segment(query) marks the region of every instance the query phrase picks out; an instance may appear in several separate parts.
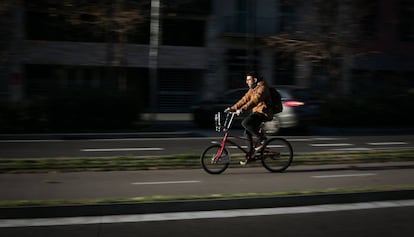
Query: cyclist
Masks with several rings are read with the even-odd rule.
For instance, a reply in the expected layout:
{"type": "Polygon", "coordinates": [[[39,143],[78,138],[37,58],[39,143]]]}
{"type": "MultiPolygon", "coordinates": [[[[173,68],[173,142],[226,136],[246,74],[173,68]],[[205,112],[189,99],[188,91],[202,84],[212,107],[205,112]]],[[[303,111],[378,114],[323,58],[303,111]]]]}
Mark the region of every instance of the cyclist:
{"type": "Polygon", "coordinates": [[[245,135],[249,142],[249,154],[245,161],[240,162],[241,165],[245,165],[247,162],[249,157],[252,157],[255,152],[263,148],[263,145],[267,139],[264,133],[260,133],[260,127],[263,122],[273,120],[273,112],[270,105],[270,94],[269,89],[263,79],[258,77],[255,72],[250,72],[246,74],[246,83],[249,89],[243,97],[237,102],[232,106],[225,109],[225,112],[232,110],[235,110],[238,116],[242,113],[246,111],[252,111],[246,118],[244,118],[241,124],[245,129],[245,135]],[[257,137],[259,142],[257,147],[253,148],[253,134],[257,137]]]}

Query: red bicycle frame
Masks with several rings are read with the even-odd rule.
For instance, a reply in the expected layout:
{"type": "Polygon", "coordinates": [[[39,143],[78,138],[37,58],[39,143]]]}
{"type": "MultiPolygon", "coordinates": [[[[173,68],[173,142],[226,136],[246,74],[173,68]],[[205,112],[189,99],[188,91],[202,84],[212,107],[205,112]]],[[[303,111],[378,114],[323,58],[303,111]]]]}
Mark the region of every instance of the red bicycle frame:
{"type": "Polygon", "coordinates": [[[216,131],[220,132],[223,131],[225,132],[223,138],[220,143],[220,149],[218,150],[214,159],[214,162],[218,162],[223,152],[227,142],[235,146],[246,154],[250,152],[246,149],[245,149],[235,142],[231,140],[229,140],[229,137],[232,137],[240,140],[244,140],[247,141],[247,139],[243,137],[237,137],[229,136],[229,131],[230,128],[232,124],[234,117],[236,113],[234,112],[228,112],[223,127],[221,124],[221,117],[220,113],[217,113],[215,117],[216,125],[216,131]]]}

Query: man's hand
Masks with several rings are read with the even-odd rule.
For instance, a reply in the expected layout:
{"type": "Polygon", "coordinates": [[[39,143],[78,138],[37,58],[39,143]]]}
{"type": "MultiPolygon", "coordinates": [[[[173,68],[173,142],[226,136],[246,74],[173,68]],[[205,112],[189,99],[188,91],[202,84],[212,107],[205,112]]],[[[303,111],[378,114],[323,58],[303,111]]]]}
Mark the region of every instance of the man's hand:
{"type": "MultiPolygon", "coordinates": [[[[241,109],[237,109],[235,112],[238,117],[242,112],[242,110],[241,109]]],[[[232,110],[230,107],[229,107],[225,109],[224,112],[228,112],[232,110]]]]}

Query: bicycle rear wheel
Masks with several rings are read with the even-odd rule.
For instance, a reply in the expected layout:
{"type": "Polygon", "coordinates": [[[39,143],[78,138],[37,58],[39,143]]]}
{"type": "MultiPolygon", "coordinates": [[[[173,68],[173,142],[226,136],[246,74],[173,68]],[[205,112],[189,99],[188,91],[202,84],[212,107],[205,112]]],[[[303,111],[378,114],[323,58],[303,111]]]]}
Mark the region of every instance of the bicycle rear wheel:
{"type": "Polygon", "coordinates": [[[221,146],[217,144],[210,146],[204,150],[200,157],[201,164],[203,168],[207,173],[214,174],[219,174],[226,170],[230,162],[230,157],[228,152],[226,148],[224,148],[220,158],[216,159],[216,156],[218,152],[221,148],[221,146]]]}
{"type": "Polygon", "coordinates": [[[272,138],[265,143],[265,147],[261,152],[261,160],[262,164],[268,171],[273,172],[282,172],[288,168],[291,163],[293,159],[293,150],[291,145],[286,139],[280,138],[272,138]]]}

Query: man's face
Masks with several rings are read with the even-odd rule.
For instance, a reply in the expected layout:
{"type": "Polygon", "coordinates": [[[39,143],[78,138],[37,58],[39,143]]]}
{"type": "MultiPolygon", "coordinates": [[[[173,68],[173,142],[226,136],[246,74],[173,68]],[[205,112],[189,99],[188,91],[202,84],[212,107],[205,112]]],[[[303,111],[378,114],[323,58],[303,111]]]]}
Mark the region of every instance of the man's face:
{"type": "Polygon", "coordinates": [[[249,88],[254,88],[255,85],[257,81],[257,79],[256,79],[251,76],[247,76],[246,79],[246,84],[247,84],[249,88]]]}

